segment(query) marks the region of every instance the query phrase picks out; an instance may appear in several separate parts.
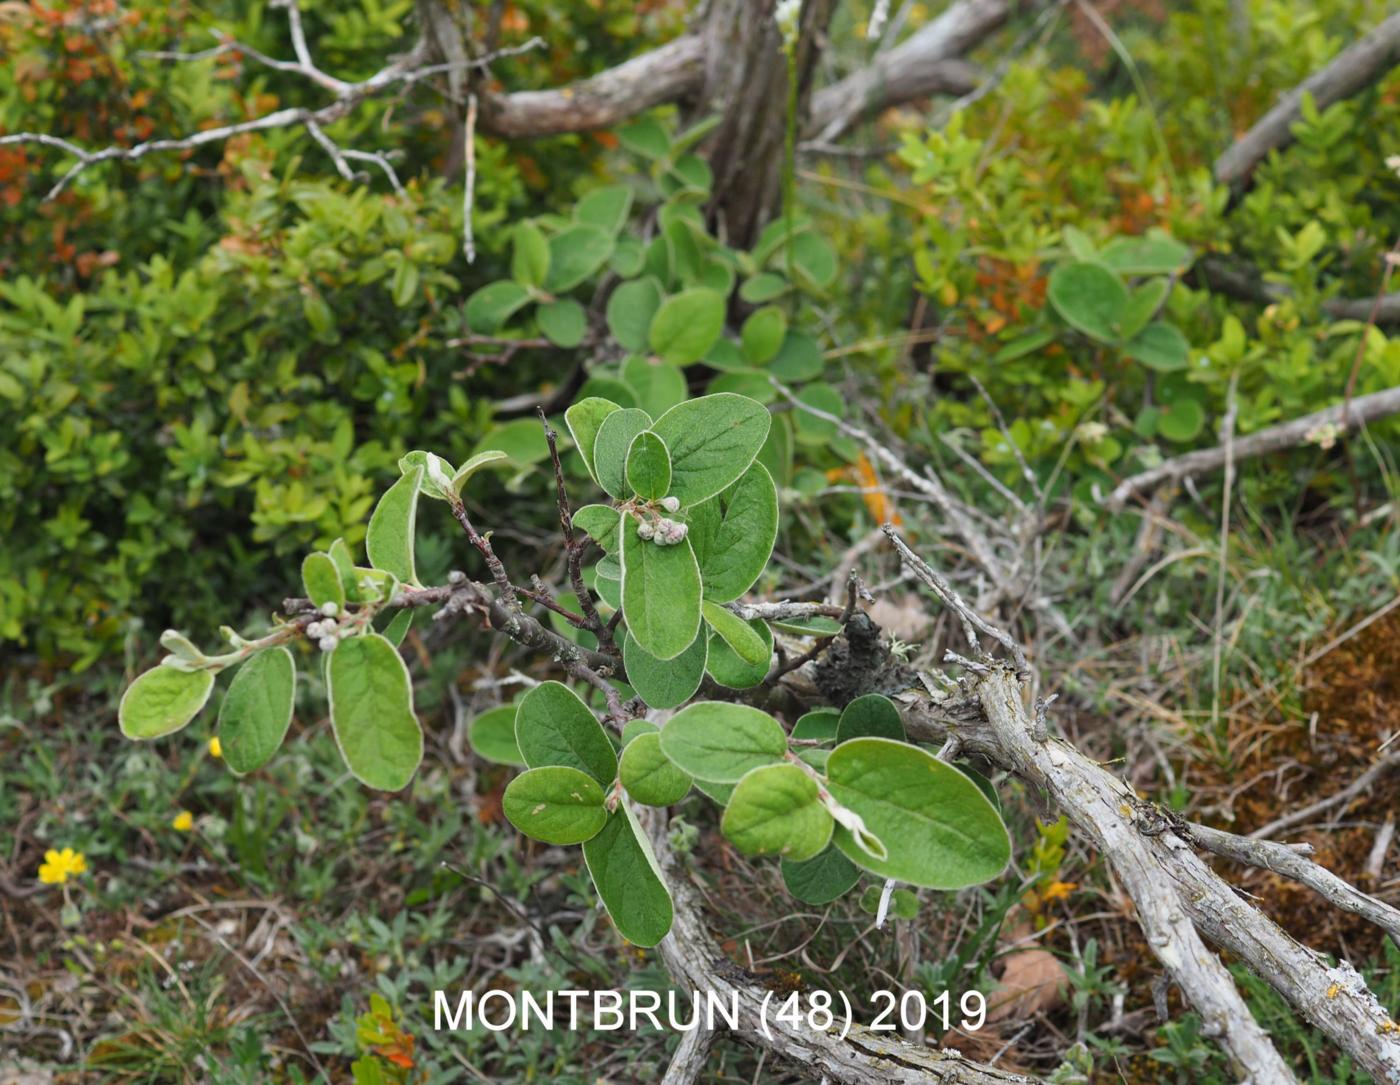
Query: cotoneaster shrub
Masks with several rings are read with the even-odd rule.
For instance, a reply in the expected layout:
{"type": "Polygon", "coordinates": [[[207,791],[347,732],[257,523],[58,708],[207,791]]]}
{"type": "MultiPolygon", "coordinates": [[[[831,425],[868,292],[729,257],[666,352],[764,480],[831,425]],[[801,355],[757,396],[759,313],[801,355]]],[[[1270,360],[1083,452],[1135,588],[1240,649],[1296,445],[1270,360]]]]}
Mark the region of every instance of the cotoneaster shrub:
{"type": "MultiPolygon", "coordinates": [[[[549,844],[581,846],[589,873],[620,934],[639,946],[654,946],[672,925],[672,902],[634,807],[676,804],[694,787],[721,807],[720,830],[743,853],[780,860],[785,883],[797,899],[820,904],[851,890],[862,872],[926,888],[953,889],[988,881],[1007,865],[1011,847],[989,782],[908,740],[894,702],[876,694],[784,721],[743,701],[774,667],[774,630],[802,638],[830,638],[842,627],[818,610],[772,622],[749,616],[738,602],[765,572],[779,528],[778,496],[762,455],[774,433],[769,410],[752,398],[724,391],[682,401],[657,415],[592,395],[573,404],[564,417],[580,460],[605,499],[577,509],[571,529],[588,534],[585,598],[570,623],[579,637],[588,625],[607,664],[584,689],[610,685],[604,727],[585,696],[553,678],[472,722],[471,741],[482,757],[524,767],[503,793],[504,812],[520,832],[549,844]]],[[[366,565],[358,565],[343,538],[306,556],[301,569],[305,600],[263,637],[247,639],[225,626],[228,651],[208,655],[183,634],[169,629],[161,639],[170,654],[127,688],[119,709],[120,728],[133,740],[164,738],[189,724],[212,699],[220,672],[234,671],[219,705],[218,731],[225,761],[235,773],[254,772],[274,756],[291,726],[298,664],[323,668],[331,725],[348,770],[366,786],[392,792],[408,787],[423,757],[423,734],[413,710],[412,681],[397,648],[419,606],[453,604],[453,592],[469,592],[479,608],[483,589],[455,577],[444,585],[423,585],[417,573],[418,516],[441,502],[492,561],[460,497],[477,473],[507,456],[487,448],[456,468],[439,454],[416,450],[400,459],[400,478],[379,499],[365,533],[366,565]]],[[[508,583],[497,582],[498,627],[507,633],[525,617],[508,583]]],[[[564,678],[582,656],[552,648],[564,678]]]]}

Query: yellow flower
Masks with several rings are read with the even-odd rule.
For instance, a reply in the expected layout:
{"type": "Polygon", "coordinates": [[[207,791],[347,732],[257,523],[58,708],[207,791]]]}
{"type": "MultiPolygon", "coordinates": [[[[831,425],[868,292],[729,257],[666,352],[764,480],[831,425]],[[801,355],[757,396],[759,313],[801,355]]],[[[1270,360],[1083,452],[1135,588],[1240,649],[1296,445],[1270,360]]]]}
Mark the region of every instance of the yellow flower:
{"type": "Polygon", "coordinates": [[[171,827],[176,830],[182,832],[188,832],[193,828],[194,820],[192,813],[187,810],[183,810],[171,821],[171,827]]]}
{"type": "Polygon", "coordinates": [[[38,876],[41,882],[47,884],[61,884],[66,882],[69,877],[84,873],[87,869],[85,857],[71,848],[65,848],[61,852],[51,849],[45,853],[43,864],[39,867],[38,876]]]}
{"type": "Polygon", "coordinates": [[[208,748],[210,756],[217,759],[222,757],[222,750],[219,738],[216,736],[209,740],[208,748]]]}

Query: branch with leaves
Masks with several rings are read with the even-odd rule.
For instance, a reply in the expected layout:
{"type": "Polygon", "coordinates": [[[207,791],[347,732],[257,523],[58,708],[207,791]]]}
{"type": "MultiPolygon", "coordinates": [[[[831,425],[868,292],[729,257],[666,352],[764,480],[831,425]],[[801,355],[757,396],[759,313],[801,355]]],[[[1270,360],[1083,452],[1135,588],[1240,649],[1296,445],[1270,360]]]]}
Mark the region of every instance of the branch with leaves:
{"type": "MultiPolygon", "coordinates": [[[[567,584],[581,589],[579,612],[551,605],[565,626],[551,630],[525,609],[549,597],[544,582],[522,591],[467,511],[463,494],[477,473],[506,463],[504,452],[482,451],[457,469],[435,452],[411,451],[369,520],[364,567],[340,540],[302,563],[305,597],[287,601],[275,630],[255,639],[224,630],[233,650],[211,657],[173,630],[162,638],[171,654],[127,689],[119,714],[124,733],[141,740],[183,728],[207,702],[219,672],[237,667],[218,714],[225,761],[236,773],[254,771],[274,755],[291,725],[297,645],[318,651],[325,669],[331,724],[348,769],[368,787],[392,791],[409,786],[424,752],[409,675],[397,648],[417,610],[432,607],[439,622],[472,615],[528,650],[549,658],[576,687],[548,679],[473,724],[473,745],[522,770],[502,796],[505,815],[522,833],[554,846],[580,845],[601,901],[623,938],[659,950],[678,982],[739,999],[741,1038],[792,1059],[819,1057],[832,1079],[862,1085],[876,1081],[1006,1083],[1030,1080],[856,1028],[843,1038],[795,1025],[768,1031],[759,1026],[766,988],[718,954],[695,895],[664,840],[664,810],[696,790],[720,807],[719,830],[740,853],[778,860],[787,889],[800,900],[824,904],[852,888],[863,872],[893,883],[949,892],[996,878],[1012,851],[990,784],[965,757],[997,766],[1050,799],[1101,852],[1130,898],[1154,954],[1231,1058],[1252,1080],[1295,1080],[1206,939],[1230,950],[1378,1080],[1400,1063],[1400,1031],[1358,975],[1298,945],[1210,869],[1193,849],[1266,863],[1393,932],[1397,913],[1288,849],[1189,824],[1150,802],[1055,735],[1024,648],[973,606],[891,527],[884,531],[900,561],[962,627],[969,655],[946,652],[951,671],[904,672],[892,696],[859,688],[893,672],[864,657],[890,651],[859,605],[854,579],[845,605],[767,601],[750,596],[768,564],[777,534],[777,492],[760,458],[773,426],[769,409],[744,395],[717,393],[681,402],[658,416],[592,396],[572,404],[563,421],[582,466],[606,500],[573,508],[555,428],[545,419],[567,584]],[[417,513],[422,502],[443,501],[492,576],[486,584],[455,574],[445,586],[421,586],[415,561],[417,513]],[[815,644],[793,667],[776,658],[775,632],[815,644]],[[825,659],[818,650],[838,640],[847,650],[825,659]]],[[[887,466],[907,478],[927,480],[886,448],[887,466]]]]}

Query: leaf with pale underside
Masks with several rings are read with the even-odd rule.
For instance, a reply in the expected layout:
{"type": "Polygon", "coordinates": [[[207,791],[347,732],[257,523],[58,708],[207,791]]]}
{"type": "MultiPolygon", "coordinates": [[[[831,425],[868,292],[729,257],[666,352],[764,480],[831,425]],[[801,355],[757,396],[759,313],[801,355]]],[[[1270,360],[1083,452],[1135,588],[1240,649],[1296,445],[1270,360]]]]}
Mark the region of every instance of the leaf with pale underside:
{"type": "Polygon", "coordinates": [[[425,469],[418,465],[404,475],[380,498],[371,517],[366,534],[366,550],[371,566],[389,572],[405,584],[416,584],[414,545],[417,505],[425,469]]]}
{"type": "Polygon", "coordinates": [[[293,714],[295,695],[295,664],[289,649],[276,645],[256,653],[238,668],[220,707],[218,729],[222,758],[231,771],[240,775],[254,771],[268,762],[282,744],[288,731],[293,714]]]}
{"type": "Polygon", "coordinates": [[[187,671],[163,664],[141,674],[125,692],[119,704],[118,716],[120,728],[126,737],[139,740],[159,738],[183,729],[205,705],[215,683],[215,675],[209,670],[187,671]]]}
{"type": "Polygon", "coordinates": [[[412,706],[412,691],[408,671],[396,649],[382,636],[372,633],[343,640],[328,656],[327,681],[332,729],[346,765],[357,779],[373,789],[398,792],[410,782],[422,758],[423,736],[412,706]]]}

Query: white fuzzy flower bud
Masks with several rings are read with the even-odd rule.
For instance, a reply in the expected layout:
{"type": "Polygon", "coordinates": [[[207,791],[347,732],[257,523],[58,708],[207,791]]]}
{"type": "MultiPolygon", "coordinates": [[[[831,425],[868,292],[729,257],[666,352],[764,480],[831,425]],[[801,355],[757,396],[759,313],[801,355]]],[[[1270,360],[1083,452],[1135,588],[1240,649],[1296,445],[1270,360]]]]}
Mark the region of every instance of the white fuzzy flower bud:
{"type": "Polygon", "coordinates": [[[329,653],[334,650],[338,643],[337,637],[329,636],[321,638],[318,645],[321,651],[329,653]]]}
{"type": "Polygon", "coordinates": [[[448,582],[455,585],[461,583],[466,579],[464,573],[459,570],[451,570],[448,575],[448,582]]]}
{"type": "Polygon", "coordinates": [[[451,479],[446,473],[443,466],[443,462],[436,454],[428,453],[426,457],[426,476],[445,496],[455,495],[455,491],[451,479]]]}
{"type": "Polygon", "coordinates": [[[643,522],[638,524],[636,531],[637,537],[643,540],[651,540],[655,534],[655,529],[651,523],[647,522],[643,522]]]}
{"type": "Polygon", "coordinates": [[[325,635],[325,631],[322,622],[314,621],[307,625],[305,631],[308,637],[315,639],[319,639],[325,635]]]}
{"type": "Polygon", "coordinates": [[[333,601],[328,601],[320,607],[320,613],[327,618],[333,618],[337,616],[339,612],[339,605],[333,601]]]}
{"type": "Polygon", "coordinates": [[[678,498],[674,496],[667,496],[661,500],[661,506],[666,511],[672,513],[679,511],[680,507],[680,503],[678,498]]]}

